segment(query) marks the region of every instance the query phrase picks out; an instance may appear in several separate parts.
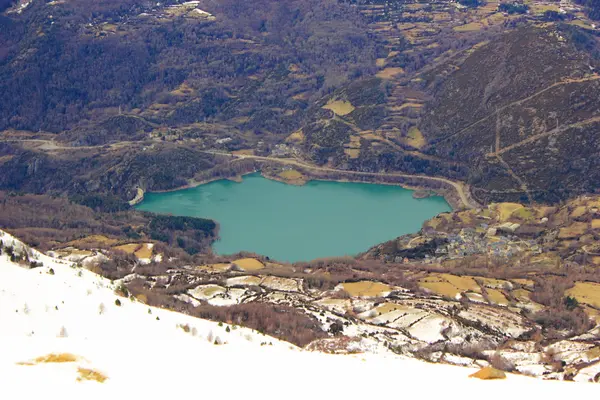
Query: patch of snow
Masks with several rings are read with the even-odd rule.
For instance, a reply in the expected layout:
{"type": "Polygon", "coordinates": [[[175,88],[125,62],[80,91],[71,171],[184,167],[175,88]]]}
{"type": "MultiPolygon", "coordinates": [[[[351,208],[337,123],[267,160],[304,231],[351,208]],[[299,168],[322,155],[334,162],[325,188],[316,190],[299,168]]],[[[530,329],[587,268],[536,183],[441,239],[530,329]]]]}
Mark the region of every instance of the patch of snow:
{"type": "MultiPolygon", "coordinates": [[[[421,393],[428,398],[463,399],[466,393],[484,393],[487,399],[503,399],[509,391],[522,397],[561,398],[594,398],[599,388],[594,384],[546,381],[509,374],[506,380],[484,381],[467,378],[477,369],[432,364],[387,353],[344,355],[333,355],[302,351],[290,344],[251,330],[199,319],[167,310],[153,307],[114,294],[115,283],[86,270],[73,268],[69,262],[48,257],[32,250],[32,254],[45,264],[42,268],[28,269],[11,262],[5,254],[0,255],[0,371],[3,393],[18,393],[18,397],[25,399],[55,397],[66,399],[122,398],[124,393],[134,392],[140,398],[189,397],[191,384],[200,380],[207,383],[200,388],[202,397],[248,398],[279,399],[293,387],[294,397],[314,397],[373,398],[390,397],[390,383],[399,383],[404,393],[421,393]],[[74,354],[80,358],[75,362],[27,365],[21,363],[53,352],[74,354]],[[77,367],[93,368],[109,378],[103,383],[77,381],[77,367]],[[269,381],[268,390],[248,394],[250,390],[267,377],[269,381]],[[299,379],[309,373],[309,384],[301,384],[299,379]],[[355,380],[348,385],[348,376],[355,380]]],[[[354,345],[357,351],[378,350],[376,341],[367,338],[354,345]]],[[[426,324],[436,331],[443,327],[442,321],[435,319],[420,327],[425,331],[426,324]]]]}

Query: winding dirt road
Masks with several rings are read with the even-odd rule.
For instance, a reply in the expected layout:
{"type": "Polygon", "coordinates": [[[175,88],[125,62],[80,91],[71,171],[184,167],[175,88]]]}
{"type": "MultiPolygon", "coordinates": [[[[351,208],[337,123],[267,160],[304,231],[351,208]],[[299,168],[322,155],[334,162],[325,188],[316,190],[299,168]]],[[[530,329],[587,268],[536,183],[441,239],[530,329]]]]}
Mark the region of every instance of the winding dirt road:
{"type": "Polygon", "coordinates": [[[385,177],[394,176],[404,178],[415,178],[425,180],[440,182],[444,183],[453,187],[457,193],[460,200],[464,207],[469,209],[481,207],[481,206],[469,197],[466,185],[460,182],[454,181],[444,178],[410,174],[396,173],[387,173],[365,172],[337,169],[312,165],[296,159],[259,156],[251,155],[235,154],[213,151],[203,151],[209,154],[227,156],[239,159],[253,159],[261,161],[265,161],[274,162],[287,165],[292,165],[306,169],[325,172],[340,173],[348,175],[361,176],[378,176],[385,177]]]}
{"type": "MultiPolygon", "coordinates": [[[[481,206],[469,196],[467,186],[461,182],[454,181],[444,178],[410,174],[394,173],[359,172],[360,171],[343,170],[312,165],[296,159],[269,157],[251,155],[235,154],[223,152],[206,150],[200,150],[201,152],[214,155],[219,155],[239,159],[254,159],[260,161],[265,161],[288,165],[291,165],[310,170],[357,176],[372,176],[388,177],[393,176],[403,178],[421,179],[427,181],[441,182],[451,186],[456,192],[463,206],[468,209],[477,208],[481,206]]],[[[63,150],[86,149],[105,147],[105,145],[99,146],[85,146],[75,147],[62,145],[52,140],[38,139],[6,139],[3,141],[40,143],[39,149],[48,151],[63,150]]],[[[132,142],[125,141],[111,144],[107,146],[112,149],[120,148],[132,144],[132,142]]]]}

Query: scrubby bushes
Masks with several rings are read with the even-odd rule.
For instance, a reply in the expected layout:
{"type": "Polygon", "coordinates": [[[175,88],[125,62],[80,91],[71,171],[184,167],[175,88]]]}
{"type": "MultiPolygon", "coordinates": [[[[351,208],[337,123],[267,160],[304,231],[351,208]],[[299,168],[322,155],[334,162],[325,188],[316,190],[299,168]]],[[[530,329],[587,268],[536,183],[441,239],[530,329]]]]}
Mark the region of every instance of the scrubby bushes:
{"type": "Polygon", "coordinates": [[[233,323],[254,329],[261,333],[279,338],[290,342],[302,347],[319,338],[327,337],[326,333],[322,330],[317,321],[293,307],[259,303],[249,303],[225,307],[221,307],[206,305],[194,309],[195,316],[202,318],[233,323]]]}
{"type": "Polygon", "coordinates": [[[525,14],[529,10],[529,6],[525,4],[511,3],[503,3],[498,6],[498,10],[502,12],[505,12],[509,14],[525,14]]]}

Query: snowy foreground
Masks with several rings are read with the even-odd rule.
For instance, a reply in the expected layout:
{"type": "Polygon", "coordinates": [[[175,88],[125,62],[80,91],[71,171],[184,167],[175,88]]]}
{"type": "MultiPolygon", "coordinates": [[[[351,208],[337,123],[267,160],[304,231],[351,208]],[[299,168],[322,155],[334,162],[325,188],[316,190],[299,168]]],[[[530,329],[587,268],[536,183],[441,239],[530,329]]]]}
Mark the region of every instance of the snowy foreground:
{"type": "MultiPolygon", "coordinates": [[[[10,261],[6,254],[0,255],[0,386],[4,397],[24,399],[37,398],[83,399],[112,397],[118,399],[133,395],[154,398],[177,395],[193,398],[303,398],[324,399],[336,396],[347,399],[398,398],[416,394],[420,398],[460,399],[468,398],[503,399],[535,396],[549,399],[598,394],[600,387],[594,384],[547,381],[509,374],[506,380],[484,381],[467,377],[476,370],[454,366],[433,364],[396,356],[371,354],[331,355],[303,351],[290,344],[244,328],[233,329],[211,322],[148,306],[116,295],[113,283],[88,271],[31,250],[33,257],[44,263],[42,268],[28,269],[10,261]],[[61,363],[37,363],[31,361],[51,353],[67,353],[77,357],[77,361],[61,363]],[[79,367],[97,371],[107,378],[103,383],[92,380],[77,380],[79,367]],[[122,306],[114,304],[118,298],[122,306]]],[[[14,241],[15,248],[23,247],[18,241],[0,231],[0,238],[6,246],[14,241]]]]}

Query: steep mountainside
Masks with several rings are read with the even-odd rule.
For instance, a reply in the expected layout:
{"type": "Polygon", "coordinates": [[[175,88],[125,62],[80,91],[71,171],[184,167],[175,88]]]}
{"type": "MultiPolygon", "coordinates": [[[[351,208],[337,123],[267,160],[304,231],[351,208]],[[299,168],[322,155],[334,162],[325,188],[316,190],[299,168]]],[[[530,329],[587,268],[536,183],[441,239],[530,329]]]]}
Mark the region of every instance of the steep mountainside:
{"type": "MultiPolygon", "coordinates": [[[[600,76],[596,73],[599,63],[595,57],[598,39],[594,36],[571,27],[551,25],[518,29],[476,49],[434,91],[433,100],[426,104],[420,127],[428,143],[428,153],[469,164],[468,180],[476,197],[484,201],[505,199],[554,203],[582,193],[593,192],[600,186],[600,138],[597,134],[600,121],[600,100],[597,94],[600,88],[600,76]]],[[[427,76],[434,81],[438,72],[434,70],[427,76]]]]}

